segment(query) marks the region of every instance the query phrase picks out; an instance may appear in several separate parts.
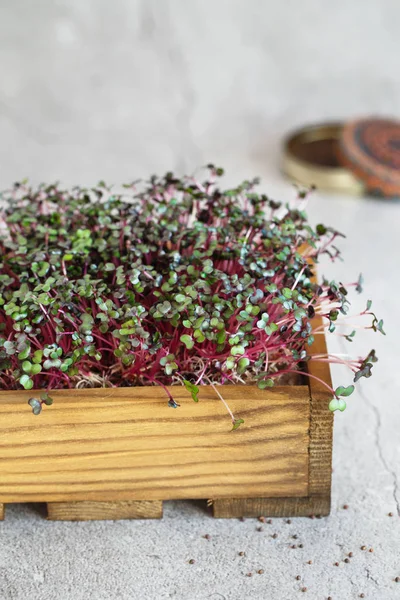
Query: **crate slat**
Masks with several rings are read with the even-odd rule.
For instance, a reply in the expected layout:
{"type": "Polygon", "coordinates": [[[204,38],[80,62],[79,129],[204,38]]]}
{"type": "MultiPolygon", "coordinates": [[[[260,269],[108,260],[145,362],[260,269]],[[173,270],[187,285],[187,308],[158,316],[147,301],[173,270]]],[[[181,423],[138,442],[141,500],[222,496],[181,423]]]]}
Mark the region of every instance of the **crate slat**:
{"type": "Polygon", "coordinates": [[[48,517],[49,520],[70,521],[105,520],[138,519],[157,519],[162,518],[163,512],[163,505],[162,501],[130,501],[108,502],[98,502],[83,501],[79,502],[67,502],[47,503],[48,517]]]}
{"type": "Polygon", "coordinates": [[[310,406],[307,386],[284,386],[271,390],[260,390],[255,386],[223,386],[223,393],[234,414],[246,421],[237,431],[231,431],[232,426],[225,407],[209,386],[202,386],[199,403],[194,403],[184,386],[176,386],[170,390],[181,407],[176,409],[168,407],[164,391],[158,387],[75,390],[54,391],[54,405],[45,408],[40,416],[33,416],[26,402],[35,392],[0,392],[0,502],[47,502],[144,500],[195,499],[205,498],[307,496],[309,460],[308,447],[310,406]]]}
{"type": "Polygon", "coordinates": [[[328,515],[330,511],[330,500],[329,496],[318,496],[314,495],[306,498],[272,498],[220,499],[212,502],[213,510],[213,516],[217,518],[252,517],[257,517],[261,516],[270,517],[304,517],[313,515],[324,516],[328,515]]]}

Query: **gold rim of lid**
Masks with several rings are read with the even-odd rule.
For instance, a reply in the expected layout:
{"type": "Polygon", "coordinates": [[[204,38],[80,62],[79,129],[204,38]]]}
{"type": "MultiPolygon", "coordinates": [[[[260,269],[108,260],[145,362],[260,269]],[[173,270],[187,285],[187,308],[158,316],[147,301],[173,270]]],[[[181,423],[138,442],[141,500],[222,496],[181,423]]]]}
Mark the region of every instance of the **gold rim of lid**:
{"type": "Polygon", "coordinates": [[[310,125],[302,128],[289,135],[284,142],[283,171],[289,178],[298,184],[309,187],[313,185],[320,189],[355,195],[365,194],[365,184],[348,169],[340,164],[338,158],[338,147],[344,127],[343,123],[333,122],[310,125]]]}

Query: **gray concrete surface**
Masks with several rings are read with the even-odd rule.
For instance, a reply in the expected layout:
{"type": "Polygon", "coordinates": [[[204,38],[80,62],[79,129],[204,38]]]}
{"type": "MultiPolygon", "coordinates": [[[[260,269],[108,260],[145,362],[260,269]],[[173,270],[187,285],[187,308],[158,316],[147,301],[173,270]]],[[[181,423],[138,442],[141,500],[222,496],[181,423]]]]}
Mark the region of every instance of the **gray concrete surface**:
{"type": "MultiPolygon", "coordinates": [[[[210,160],[227,167],[227,181],[261,174],[263,189],[278,199],[290,200],[294,192],[279,174],[279,145],[282,135],[293,126],[322,118],[347,118],[360,113],[397,114],[400,106],[399,50],[400,4],[395,0],[273,2],[250,0],[94,1],[1,1],[0,6],[0,187],[26,176],[35,181],[59,179],[66,183],[90,184],[100,179],[119,182],[170,169],[189,171],[210,160]]],[[[214,521],[198,503],[166,503],[164,520],[155,522],[47,523],[33,506],[17,505],[8,508],[6,519],[0,526],[0,600],[114,600],[119,599],[238,600],[347,599],[399,600],[400,584],[393,581],[400,573],[400,446],[398,277],[400,204],[316,193],[312,198],[308,209],[313,221],[331,223],[349,235],[341,244],[346,262],[323,266],[323,271],[348,282],[362,270],[366,280],[365,297],[354,301],[355,308],[369,296],[387,325],[387,338],[363,334],[354,342],[355,351],[375,346],[380,359],[374,374],[349,401],[349,409],[335,418],[332,516],[324,520],[296,519],[290,524],[278,519],[262,526],[255,520],[214,521]],[[342,562],[349,551],[354,555],[348,564],[342,562]],[[293,543],[304,547],[291,549],[293,543]]],[[[342,351],[332,335],[329,341],[331,351],[342,351]]],[[[334,369],[334,380],[339,381],[341,372],[334,369]]]]}

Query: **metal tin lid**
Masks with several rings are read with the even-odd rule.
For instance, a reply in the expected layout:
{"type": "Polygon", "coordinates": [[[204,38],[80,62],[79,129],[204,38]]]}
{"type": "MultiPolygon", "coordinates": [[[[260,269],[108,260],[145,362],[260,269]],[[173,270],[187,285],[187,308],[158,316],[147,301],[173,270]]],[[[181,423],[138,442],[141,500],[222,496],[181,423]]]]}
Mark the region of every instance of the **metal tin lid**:
{"type": "Polygon", "coordinates": [[[283,170],[294,182],[307,186],[315,185],[317,188],[357,195],[367,193],[389,197],[400,197],[400,122],[382,118],[369,118],[352,121],[348,123],[325,123],[307,126],[293,133],[284,142],[283,170]]]}
{"type": "Polygon", "coordinates": [[[362,195],[365,191],[365,185],[348,169],[340,164],[338,157],[339,153],[338,148],[343,129],[343,123],[324,123],[307,126],[296,131],[287,138],[284,143],[283,168],[284,173],[292,180],[301,185],[309,187],[315,184],[316,188],[356,195],[362,195]]]}
{"type": "Polygon", "coordinates": [[[400,122],[392,120],[379,118],[358,119],[345,124],[338,142],[338,160],[360,179],[364,182],[369,193],[387,197],[400,197],[400,122]]]}

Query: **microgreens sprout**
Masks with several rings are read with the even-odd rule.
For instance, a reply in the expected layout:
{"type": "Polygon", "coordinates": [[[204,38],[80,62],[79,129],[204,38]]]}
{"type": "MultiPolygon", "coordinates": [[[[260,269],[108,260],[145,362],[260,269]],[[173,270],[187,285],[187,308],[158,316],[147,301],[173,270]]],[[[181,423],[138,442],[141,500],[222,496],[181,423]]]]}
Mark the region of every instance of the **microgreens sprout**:
{"type": "MultiPolygon", "coordinates": [[[[25,180],[0,196],[4,208],[0,216],[0,388],[5,389],[46,390],[45,396],[28,400],[34,414],[39,414],[43,404],[51,404],[51,390],[79,387],[160,385],[166,391],[169,407],[179,407],[168,388],[174,384],[184,385],[196,403],[201,397],[201,385],[211,385],[225,403],[217,385],[233,383],[257,383],[261,390],[272,386],[288,374],[298,374],[309,360],[347,363],[356,381],[362,376],[369,377],[376,358],[373,350],[365,358],[344,360],[330,354],[310,357],[310,347],[318,333],[335,332],[340,319],[349,313],[348,291],[342,284],[324,279],[321,285],[314,282],[314,265],[323,253],[334,259],[340,255],[334,243],[341,233],[320,224],[313,230],[303,209],[306,193],[300,191],[298,203],[283,205],[254,190],[258,180],[246,181],[234,188],[222,190],[218,182],[224,171],[209,164],[202,181],[189,177],[178,178],[170,172],[160,178],[154,176],[146,183],[127,184],[119,194],[102,182],[90,189],[77,187],[67,190],[56,184],[31,188],[25,180]],[[312,320],[315,315],[323,318],[324,326],[315,326],[312,320]]],[[[345,398],[353,391],[353,385],[333,390],[325,383],[332,395],[331,410],[344,410],[345,398]]],[[[372,313],[370,300],[362,316],[371,315],[371,329],[383,333],[383,322],[372,313]]],[[[235,430],[242,423],[226,406],[235,430]]],[[[356,330],[343,336],[351,343],[356,330]]],[[[361,292],[361,277],[353,286],[361,292]]]]}

